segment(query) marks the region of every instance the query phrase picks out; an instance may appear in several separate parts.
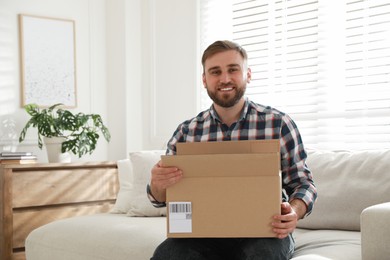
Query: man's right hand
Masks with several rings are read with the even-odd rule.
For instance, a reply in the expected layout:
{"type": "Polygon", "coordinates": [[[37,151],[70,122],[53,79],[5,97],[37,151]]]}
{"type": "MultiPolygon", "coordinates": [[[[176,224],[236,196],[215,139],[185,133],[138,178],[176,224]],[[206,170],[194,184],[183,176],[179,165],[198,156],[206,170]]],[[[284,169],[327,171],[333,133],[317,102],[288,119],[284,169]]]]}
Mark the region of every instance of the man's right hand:
{"type": "Polygon", "coordinates": [[[151,179],[150,186],[151,192],[153,196],[157,201],[162,202],[166,202],[166,189],[170,186],[180,181],[183,175],[182,171],[176,167],[163,167],[161,160],[151,169],[151,179]]]}

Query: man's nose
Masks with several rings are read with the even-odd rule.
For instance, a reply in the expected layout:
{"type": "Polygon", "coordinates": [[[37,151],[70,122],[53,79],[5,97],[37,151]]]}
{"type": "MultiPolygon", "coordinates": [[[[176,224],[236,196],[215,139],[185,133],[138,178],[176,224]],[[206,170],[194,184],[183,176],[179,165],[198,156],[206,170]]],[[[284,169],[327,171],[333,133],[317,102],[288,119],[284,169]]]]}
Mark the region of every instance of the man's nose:
{"type": "Polygon", "coordinates": [[[229,73],[225,72],[222,72],[220,76],[220,82],[222,83],[226,83],[230,82],[231,79],[229,73]]]}

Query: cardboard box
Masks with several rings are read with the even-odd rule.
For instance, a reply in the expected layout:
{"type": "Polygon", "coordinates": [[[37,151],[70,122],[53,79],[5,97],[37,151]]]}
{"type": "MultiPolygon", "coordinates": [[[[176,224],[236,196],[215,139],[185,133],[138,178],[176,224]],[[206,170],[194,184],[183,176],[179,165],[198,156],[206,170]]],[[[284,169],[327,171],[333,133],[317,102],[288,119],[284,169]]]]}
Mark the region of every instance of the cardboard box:
{"type": "Polygon", "coordinates": [[[271,228],[272,217],[276,214],[280,214],[281,194],[281,186],[279,140],[258,140],[254,141],[236,141],[214,142],[182,143],[177,144],[177,156],[162,156],[163,166],[175,166],[183,170],[183,180],[167,189],[167,237],[276,237],[271,228]]]}

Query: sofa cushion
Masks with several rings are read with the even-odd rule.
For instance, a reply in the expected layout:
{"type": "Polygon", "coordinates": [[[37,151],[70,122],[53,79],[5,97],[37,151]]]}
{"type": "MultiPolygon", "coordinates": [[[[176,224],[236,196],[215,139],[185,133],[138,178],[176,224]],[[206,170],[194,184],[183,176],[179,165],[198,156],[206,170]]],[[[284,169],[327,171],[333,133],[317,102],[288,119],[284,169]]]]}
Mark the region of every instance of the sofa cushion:
{"type": "Polygon", "coordinates": [[[290,260],[332,260],[336,259],[353,260],[361,259],[360,232],[352,231],[328,230],[314,230],[296,229],[293,234],[294,239],[296,243],[294,257],[290,260]]]}
{"type": "MultiPolygon", "coordinates": [[[[26,257],[30,260],[97,260],[109,260],[150,259],[155,249],[166,237],[166,217],[160,217],[151,218],[145,217],[127,217],[123,214],[96,214],[87,216],[81,216],[55,221],[36,229],[29,234],[26,240],[26,257]]],[[[297,246],[292,260],[303,260],[360,259],[360,233],[352,231],[324,230],[310,230],[296,229],[293,235],[297,246]]]]}
{"type": "Polygon", "coordinates": [[[313,177],[318,191],[318,198],[311,215],[299,222],[298,227],[313,229],[329,229],[352,230],[360,230],[360,215],[363,209],[369,206],[390,201],[390,150],[369,150],[365,151],[309,151],[308,154],[307,164],[313,173],[313,177]]]}
{"type": "Polygon", "coordinates": [[[97,214],[95,215],[74,217],[52,222],[36,229],[30,233],[26,240],[26,259],[37,260],[118,260],[143,259],[150,259],[155,249],[166,237],[166,217],[156,217],[152,218],[144,217],[128,217],[124,214],[97,214]]]}
{"type": "Polygon", "coordinates": [[[145,151],[130,153],[130,158],[125,160],[118,161],[118,165],[120,189],[118,193],[117,200],[111,212],[114,213],[126,213],[130,216],[162,216],[166,214],[166,208],[157,208],[153,207],[146,195],[146,186],[150,179],[151,168],[160,160],[160,156],[166,152],[159,150],[154,151],[145,151]]]}

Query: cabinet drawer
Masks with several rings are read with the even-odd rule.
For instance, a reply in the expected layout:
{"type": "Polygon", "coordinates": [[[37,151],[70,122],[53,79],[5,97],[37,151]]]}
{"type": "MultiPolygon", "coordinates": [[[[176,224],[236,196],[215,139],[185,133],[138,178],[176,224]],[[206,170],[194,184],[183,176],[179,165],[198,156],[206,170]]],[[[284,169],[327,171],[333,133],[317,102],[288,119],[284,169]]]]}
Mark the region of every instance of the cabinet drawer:
{"type": "Polygon", "coordinates": [[[36,209],[35,208],[24,210],[15,211],[13,215],[13,226],[14,230],[13,237],[13,248],[23,248],[26,238],[31,231],[41,226],[56,220],[77,216],[88,215],[98,213],[108,212],[114,204],[113,200],[112,202],[106,202],[96,203],[77,205],[70,205],[58,207],[40,207],[36,209]]]}
{"type": "Polygon", "coordinates": [[[26,260],[25,253],[26,252],[15,252],[17,253],[13,253],[13,255],[12,260],[26,260]]]}
{"type": "Polygon", "coordinates": [[[119,188],[118,181],[117,168],[92,168],[90,169],[58,169],[49,171],[45,170],[29,171],[15,171],[13,174],[12,204],[13,208],[28,207],[46,205],[51,205],[81,202],[95,201],[111,199],[115,199],[119,188]]]}

